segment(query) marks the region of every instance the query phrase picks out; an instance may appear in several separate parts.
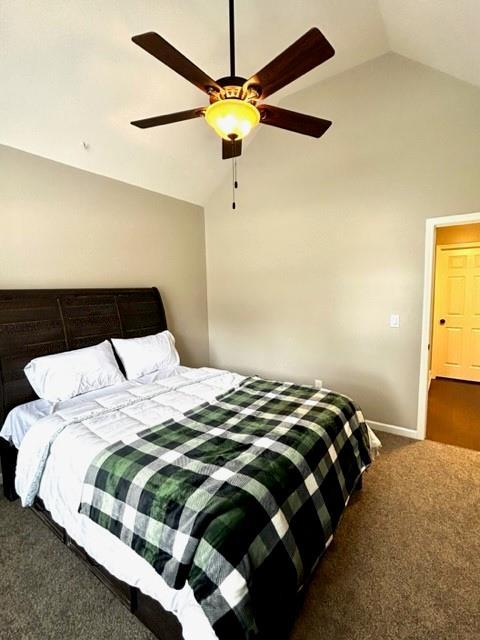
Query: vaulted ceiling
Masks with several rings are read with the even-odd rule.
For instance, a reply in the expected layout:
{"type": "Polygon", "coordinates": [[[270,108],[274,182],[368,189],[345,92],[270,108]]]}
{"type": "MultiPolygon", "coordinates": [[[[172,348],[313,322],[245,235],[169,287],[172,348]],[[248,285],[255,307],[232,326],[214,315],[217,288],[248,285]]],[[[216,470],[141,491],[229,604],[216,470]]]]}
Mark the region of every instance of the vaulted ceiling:
{"type": "MultiPolygon", "coordinates": [[[[51,159],[203,205],[230,167],[220,157],[220,141],[204,122],[195,120],[149,130],[139,130],[128,124],[131,120],[204,105],[206,96],[132,43],[131,36],[151,29],[158,32],[214,78],[228,74],[227,0],[64,0],[18,0],[0,3],[0,142],[51,159]]],[[[287,95],[391,50],[480,86],[480,0],[250,0],[238,0],[236,11],[237,51],[237,73],[248,77],[312,26],[318,26],[337,50],[334,58],[272,97],[272,105],[287,95]]],[[[319,103],[316,115],[327,117],[319,103]]],[[[292,135],[279,130],[278,135],[292,135]]]]}

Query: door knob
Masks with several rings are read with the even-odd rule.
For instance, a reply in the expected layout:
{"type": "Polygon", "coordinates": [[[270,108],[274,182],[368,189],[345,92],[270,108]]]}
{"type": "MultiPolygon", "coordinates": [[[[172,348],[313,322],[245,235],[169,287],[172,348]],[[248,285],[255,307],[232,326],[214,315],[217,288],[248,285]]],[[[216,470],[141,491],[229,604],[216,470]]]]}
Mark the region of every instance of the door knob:
{"type": "Polygon", "coordinates": [[[446,321],[446,320],[442,318],[442,320],[441,318],[439,322],[440,324],[441,325],[445,325],[446,321]]]}

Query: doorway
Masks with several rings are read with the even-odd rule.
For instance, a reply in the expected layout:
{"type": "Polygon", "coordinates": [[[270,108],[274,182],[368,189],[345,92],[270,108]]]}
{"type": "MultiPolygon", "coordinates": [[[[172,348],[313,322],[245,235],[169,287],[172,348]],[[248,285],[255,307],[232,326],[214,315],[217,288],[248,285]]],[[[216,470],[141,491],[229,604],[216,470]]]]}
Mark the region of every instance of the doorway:
{"type": "Polygon", "coordinates": [[[444,226],[436,230],[430,350],[430,368],[427,407],[426,438],[455,445],[480,450],[480,222],[462,225],[444,226]]]}

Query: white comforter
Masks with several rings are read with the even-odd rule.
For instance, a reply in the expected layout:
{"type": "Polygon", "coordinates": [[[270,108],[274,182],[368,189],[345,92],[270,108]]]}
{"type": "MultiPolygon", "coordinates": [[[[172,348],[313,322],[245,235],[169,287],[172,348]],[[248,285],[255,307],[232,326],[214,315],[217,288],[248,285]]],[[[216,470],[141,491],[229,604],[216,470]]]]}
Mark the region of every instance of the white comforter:
{"type": "Polygon", "coordinates": [[[138,432],[172,417],[180,417],[186,411],[206,401],[211,402],[217,396],[238,385],[245,378],[237,374],[208,368],[194,369],[181,368],[182,373],[150,384],[128,383],[112,388],[112,392],[58,410],[37,422],[26,434],[20,446],[17,465],[16,488],[23,505],[31,504],[37,492],[58,524],[65,528],[69,535],[113,575],[159,601],[165,609],[174,612],[182,625],[184,638],[188,640],[212,640],[217,638],[188,585],[180,591],[171,589],[146,561],[109,532],[78,513],[83,482],[89,465],[98,452],[109,444],[121,440],[127,443],[135,439],[138,432]]]}
{"type": "MultiPolygon", "coordinates": [[[[182,626],[185,640],[213,640],[217,638],[201,608],[196,601],[188,584],[180,591],[171,589],[146,561],[109,532],[78,513],[84,479],[88,468],[95,456],[106,446],[121,440],[126,443],[133,441],[140,431],[170,418],[179,418],[188,410],[204,402],[211,402],[219,395],[239,385],[245,377],[238,374],[209,368],[193,369],[179,367],[174,376],[157,380],[154,376],[140,382],[130,382],[57,406],[53,412],[33,424],[24,436],[19,449],[16,477],[16,488],[24,506],[31,504],[38,493],[56,522],[93,558],[102,565],[114,576],[139,589],[159,602],[166,610],[174,612],[182,626]]],[[[370,440],[373,451],[379,442],[371,431],[370,440]]]]}

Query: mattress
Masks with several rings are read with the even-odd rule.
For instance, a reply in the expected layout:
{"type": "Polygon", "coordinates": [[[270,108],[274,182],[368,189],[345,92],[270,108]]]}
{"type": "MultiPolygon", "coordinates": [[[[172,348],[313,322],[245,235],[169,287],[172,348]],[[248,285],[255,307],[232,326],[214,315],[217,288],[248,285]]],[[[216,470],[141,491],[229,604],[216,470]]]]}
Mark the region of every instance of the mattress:
{"type": "MultiPolygon", "coordinates": [[[[106,387],[60,402],[54,403],[43,399],[39,399],[17,406],[9,412],[0,431],[0,436],[19,449],[22,441],[29,429],[41,419],[52,414],[56,411],[71,409],[93,400],[99,399],[112,393],[112,387],[106,387]]],[[[187,372],[190,368],[179,366],[171,370],[148,374],[133,381],[126,382],[115,387],[117,391],[127,390],[140,384],[149,384],[157,382],[162,379],[187,372]]]]}

